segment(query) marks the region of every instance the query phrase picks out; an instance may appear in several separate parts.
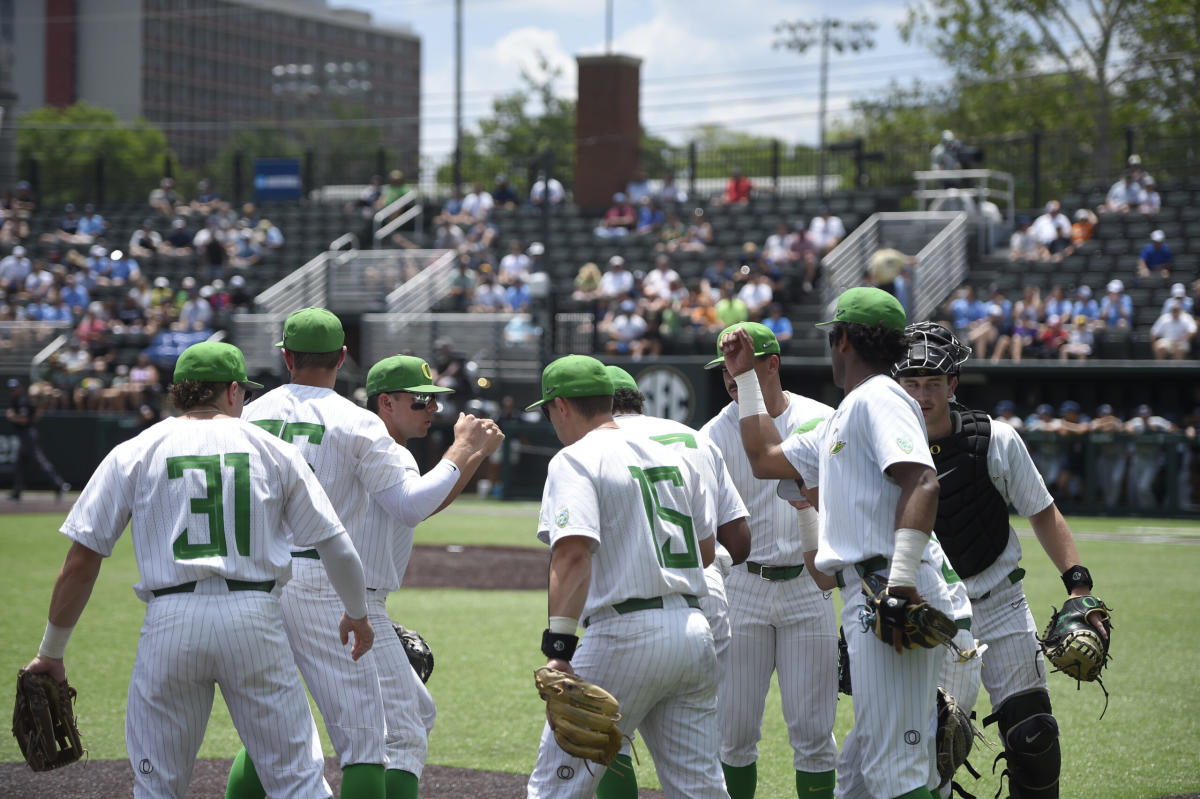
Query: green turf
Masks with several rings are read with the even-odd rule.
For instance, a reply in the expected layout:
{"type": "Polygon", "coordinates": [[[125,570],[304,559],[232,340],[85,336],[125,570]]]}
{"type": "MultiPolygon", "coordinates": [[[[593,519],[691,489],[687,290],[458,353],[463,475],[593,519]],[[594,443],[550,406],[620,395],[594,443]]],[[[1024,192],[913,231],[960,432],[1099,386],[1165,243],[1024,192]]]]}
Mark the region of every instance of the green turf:
{"type": "MultiPolygon", "coordinates": [[[[1098,686],[1084,685],[1081,691],[1063,675],[1050,675],[1051,696],[1063,731],[1063,796],[1103,799],[1142,799],[1200,791],[1196,754],[1200,749],[1200,648],[1191,619],[1200,602],[1200,546],[1185,544],[1092,540],[1092,535],[1193,537],[1199,534],[1194,524],[1179,521],[1072,519],[1083,560],[1097,578],[1097,592],[1114,608],[1115,636],[1114,659],[1105,681],[1113,697],[1103,721],[1097,721],[1104,701],[1098,686]]],[[[430,686],[440,709],[429,753],[431,763],[523,773],[531,768],[542,723],[541,705],[532,687],[532,670],[542,662],[537,645],[546,614],[543,592],[489,592],[407,589],[392,597],[392,615],[424,633],[435,650],[436,668],[430,686]]],[[[92,759],[124,759],[123,732],[124,703],[143,607],[129,588],[137,580],[127,537],[105,564],[91,601],[68,648],[67,667],[82,696],[77,708],[92,759]]],[[[43,628],[50,588],[68,544],[55,532],[62,515],[0,516],[0,556],[10,569],[0,588],[3,665],[11,675],[34,654],[43,628]]],[[[533,545],[535,507],[470,503],[446,512],[423,526],[420,540],[439,543],[533,545]]],[[[769,694],[761,747],[759,797],[794,796],[794,783],[776,687],[769,694]]],[[[1027,593],[1040,624],[1064,597],[1061,583],[1033,537],[1024,538],[1027,593]]],[[[200,756],[230,757],[239,744],[219,698],[200,756]]],[[[971,759],[986,777],[965,786],[980,797],[995,795],[997,782],[988,772],[995,751],[982,748],[971,759]]],[[[641,784],[656,787],[648,752],[639,744],[641,784]]],[[[839,704],[837,736],[843,739],[852,708],[846,699],[839,704]]],[[[14,741],[9,736],[0,742],[0,761],[20,760],[14,741]]],[[[978,709],[981,718],[988,710],[985,693],[978,709]]],[[[985,731],[994,743],[996,728],[985,731]]]]}

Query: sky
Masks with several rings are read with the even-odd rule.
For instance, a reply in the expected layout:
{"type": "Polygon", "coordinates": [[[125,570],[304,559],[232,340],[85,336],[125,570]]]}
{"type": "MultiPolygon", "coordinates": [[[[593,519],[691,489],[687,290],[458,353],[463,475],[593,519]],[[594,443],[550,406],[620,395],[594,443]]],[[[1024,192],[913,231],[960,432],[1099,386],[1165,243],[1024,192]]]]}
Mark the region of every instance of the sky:
{"type": "MultiPolygon", "coordinates": [[[[700,123],[716,123],[757,135],[775,137],[787,143],[817,143],[820,48],[802,54],[773,47],[775,23],[785,20],[817,20],[827,15],[847,22],[867,19],[876,21],[875,48],[861,52],[831,53],[828,106],[830,120],[853,100],[880,94],[892,79],[907,86],[916,78],[935,83],[947,80],[948,72],[935,57],[918,44],[904,44],[896,28],[905,15],[905,2],[846,0],[839,3],[774,0],[613,0],[612,52],[642,58],[641,121],[652,132],[680,145],[700,123]]],[[[562,70],[558,94],[574,98],[576,83],[575,56],[605,52],[606,0],[463,0],[463,127],[490,113],[492,98],[521,87],[520,68],[536,66],[539,51],[562,70]]],[[[422,38],[422,155],[440,157],[452,151],[454,134],[454,0],[330,0],[330,4],[370,10],[378,24],[408,26],[422,38]]]]}

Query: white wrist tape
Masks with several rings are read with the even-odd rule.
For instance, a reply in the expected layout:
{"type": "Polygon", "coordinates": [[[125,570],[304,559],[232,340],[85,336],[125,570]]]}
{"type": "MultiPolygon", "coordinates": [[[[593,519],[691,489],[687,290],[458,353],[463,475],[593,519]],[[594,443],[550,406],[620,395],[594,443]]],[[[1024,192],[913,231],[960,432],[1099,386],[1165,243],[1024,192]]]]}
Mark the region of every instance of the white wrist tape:
{"type": "Polygon", "coordinates": [[[734,378],[738,388],[739,419],[743,419],[767,412],[760,385],[755,371],[752,369],[742,374],[738,375],[734,378]]]}
{"type": "Polygon", "coordinates": [[[900,528],[895,531],[895,542],[888,579],[889,586],[902,586],[915,587],[916,574],[924,551],[931,537],[922,531],[911,528],[900,528]]]}
{"type": "Polygon", "coordinates": [[[58,627],[47,620],[46,630],[38,652],[39,656],[55,659],[63,659],[66,646],[74,627],[58,627]]]}
{"type": "Polygon", "coordinates": [[[569,617],[559,616],[550,616],[548,620],[548,629],[553,633],[560,634],[575,635],[578,627],[578,619],[569,617]]]}
{"type": "Polygon", "coordinates": [[[800,536],[802,544],[802,552],[806,552],[818,549],[819,539],[819,524],[811,512],[811,508],[807,508],[803,510],[797,509],[796,511],[799,516],[799,520],[800,536]]]}

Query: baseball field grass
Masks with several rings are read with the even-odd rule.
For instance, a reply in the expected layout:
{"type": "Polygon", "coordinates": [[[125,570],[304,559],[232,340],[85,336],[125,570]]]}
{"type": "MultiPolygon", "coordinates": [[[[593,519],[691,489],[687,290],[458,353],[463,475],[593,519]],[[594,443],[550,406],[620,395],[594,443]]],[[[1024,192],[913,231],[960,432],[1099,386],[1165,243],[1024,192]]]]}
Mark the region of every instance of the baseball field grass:
{"type": "MultiPolygon", "coordinates": [[[[1114,609],[1114,656],[1104,681],[1112,697],[1103,719],[1104,697],[1098,685],[1084,684],[1080,690],[1062,674],[1049,676],[1053,704],[1063,732],[1063,798],[1144,799],[1200,792],[1200,627],[1195,620],[1200,597],[1200,525],[1162,520],[1072,518],[1083,560],[1097,580],[1097,593],[1114,609]]],[[[544,592],[405,589],[391,597],[392,617],[423,632],[436,654],[436,669],[429,685],[440,709],[430,748],[431,764],[524,773],[531,769],[542,724],[542,705],[533,688],[532,670],[543,662],[537,648],[546,615],[544,592]]],[[[67,650],[68,671],[81,696],[76,709],[91,759],[124,760],[124,706],[143,608],[130,589],[137,576],[127,536],[103,567],[93,595],[67,650]]],[[[57,532],[62,513],[0,516],[0,559],[8,571],[0,587],[0,640],[4,641],[0,665],[11,677],[35,652],[42,632],[50,590],[68,543],[57,532]]],[[[533,537],[536,504],[463,502],[421,526],[418,544],[540,546],[533,537]]],[[[777,686],[768,695],[759,762],[759,798],[795,796],[791,754],[781,716],[777,686]]],[[[1041,625],[1064,597],[1061,582],[1033,537],[1024,538],[1027,594],[1041,625]]],[[[199,755],[204,758],[230,758],[240,745],[219,696],[199,755]]],[[[985,731],[994,748],[978,745],[970,760],[985,776],[977,782],[960,770],[966,788],[983,798],[995,795],[999,779],[988,772],[997,749],[995,726],[985,731]]],[[[638,742],[640,784],[657,788],[649,752],[638,742]]],[[[840,742],[850,725],[852,704],[843,696],[835,730],[840,742]]],[[[13,738],[0,739],[0,762],[21,760],[13,738]]],[[[989,713],[985,691],[980,697],[979,718],[989,713]]]]}

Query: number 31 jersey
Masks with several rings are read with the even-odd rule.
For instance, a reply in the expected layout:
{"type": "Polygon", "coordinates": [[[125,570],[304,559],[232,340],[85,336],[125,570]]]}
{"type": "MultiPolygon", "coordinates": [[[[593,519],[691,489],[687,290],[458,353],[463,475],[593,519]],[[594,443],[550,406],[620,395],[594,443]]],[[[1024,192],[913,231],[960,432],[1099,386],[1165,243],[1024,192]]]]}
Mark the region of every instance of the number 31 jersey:
{"type": "Polygon", "coordinates": [[[587,536],[593,552],[590,587],[583,613],[585,617],[600,608],[634,598],[649,598],[673,594],[707,595],[697,532],[710,539],[716,527],[716,499],[703,475],[673,448],[632,430],[600,428],[560,451],[550,462],[539,519],[538,538],[552,546],[566,536],[587,536]]]}
{"type": "Polygon", "coordinates": [[[291,544],[310,547],[343,531],[335,511],[297,448],[240,419],[194,420],[170,417],[113,449],[100,464],[60,529],[65,536],[107,557],[132,516],[132,536],[140,580],[133,590],[146,602],[152,591],[214,576],[249,582],[286,582],[291,572],[291,544]]]}

